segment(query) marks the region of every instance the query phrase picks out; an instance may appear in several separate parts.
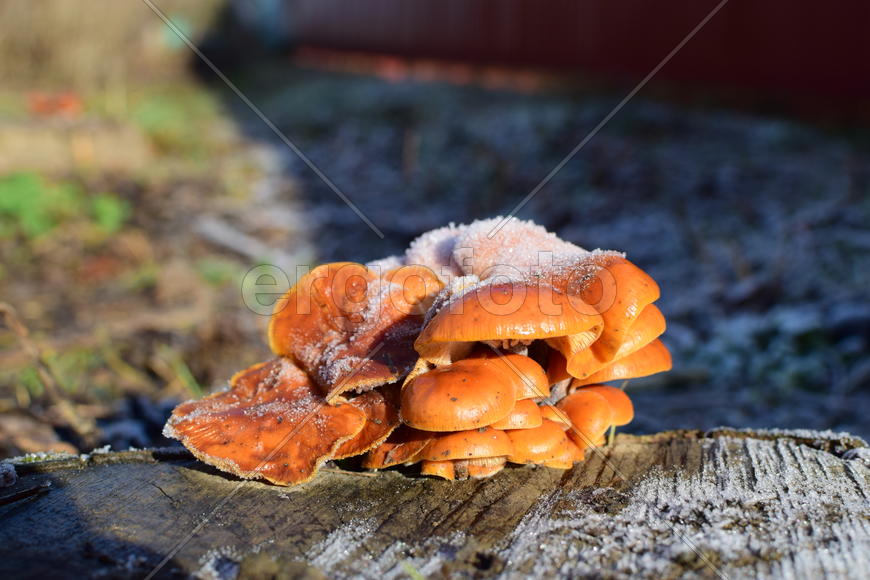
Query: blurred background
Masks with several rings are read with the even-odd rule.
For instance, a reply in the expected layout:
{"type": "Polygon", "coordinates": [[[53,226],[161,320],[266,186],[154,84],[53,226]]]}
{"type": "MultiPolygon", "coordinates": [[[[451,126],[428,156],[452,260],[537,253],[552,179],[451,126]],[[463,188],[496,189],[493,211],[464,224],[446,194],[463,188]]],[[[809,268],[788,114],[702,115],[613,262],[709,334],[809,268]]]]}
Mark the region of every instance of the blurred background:
{"type": "Polygon", "coordinates": [[[536,3],[529,0],[370,0],[88,0],[1,0],[0,13],[0,457],[32,452],[167,444],[159,432],[174,403],[219,388],[235,371],[268,357],[264,318],[244,306],[242,278],[256,264],[273,263],[293,275],[297,265],[336,260],[366,261],[400,252],[416,235],[433,227],[511,212],[707,15],[710,19],[519,212],[584,247],[620,249],[660,282],[675,370],[628,385],[639,411],[631,432],[719,426],[833,429],[868,437],[870,406],[870,131],[870,4],[846,0],[833,6],[775,0],[759,3],[670,0],[663,2],[583,0],[536,3]],[[384,234],[377,236],[260,117],[258,112],[293,142],[384,234]],[[253,111],[184,41],[188,38],[257,109],[253,111]]]}

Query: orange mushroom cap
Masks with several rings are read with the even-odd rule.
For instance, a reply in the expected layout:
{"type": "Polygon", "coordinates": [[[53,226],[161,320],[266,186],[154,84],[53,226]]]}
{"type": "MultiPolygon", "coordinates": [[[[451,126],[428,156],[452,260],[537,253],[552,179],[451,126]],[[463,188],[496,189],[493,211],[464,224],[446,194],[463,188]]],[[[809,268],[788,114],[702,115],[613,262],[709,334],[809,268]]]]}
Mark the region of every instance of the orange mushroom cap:
{"type": "Polygon", "coordinates": [[[502,419],[491,424],[490,426],[495,429],[505,430],[512,429],[530,429],[539,427],[543,420],[540,408],[532,399],[523,399],[516,402],[514,407],[508,415],[502,419]]]}
{"type": "Polygon", "coordinates": [[[660,309],[654,304],[648,304],[641,312],[624,337],[622,342],[614,358],[619,359],[639,350],[663,334],[666,329],[666,321],[660,309]]]}
{"type": "Polygon", "coordinates": [[[401,424],[385,441],[368,452],[362,463],[363,467],[370,469],[379,469],[397,465],[415,463],[422,452],[435,438],[435,434],[431,432],[420,431],[401,424]]]}
{"type": "Polygon", "coordinates": [[[421,327],[426,304],[440,289],[442,284],[434,273],[422,266],[401,267],[380,278],[362,264],[342,262],[319,266],[300,279],[294,287],[277,302],[269,326],[269,345],[276,354],[289,357],[313,377],[331,403],[342,393],[352,390],[364,390],[395,381],[408,370],[417,358],[412,344],[421,327]]]}
{"type": "Polygon", "coordinates": [[[421,474],[434,476],[453,481],[455,477],[454,461],[449,460],[441,461],[432,461],[424,460],[421,464],[421,474]]]}
{"type": "Polygon", "coordinates": [[[539,427],[531,429],[511,430],[506,432],[513,446],[513,453],[507,457],[509,462],[522,464],[529,463],[542,463],[556,460],[570,454],[569,441],[562,427],[557,423],[545,419],[539,427]]]}
{"type": "Polygon", "coordinates": [[[564,412],[572,423],[572,428],[567,432],[569,437],[582,449],[595,445],[613,423],[613,411],[607,399],[598,392],[580,389],[560,400],[556,405],[559,410],[564,412]]]}
{"type": "Polygon", "coordinates": [[[513,218],[496,217],[491,219],[477,221],[471,224],[457,227],[455,243],[453,245],[453,261],[461,266],[465,273],[477,275],[482,279],[491,278],[498,275],[510,275],[533,272],[543,267],[548,267],[547,261],[558,263],[578,255],[586,255],[586,251],[548,231],[543,227],[530,221],[524,221],[513,218]]]}
{"type": "Polygon", "coordinates": [[[510,439],[505,432],[488,427],[484,428],[457,432],[440,435],[429,444],[421,455],[422,459],[429,461],[438,461],[468,459],[476,459],[490,457],[507,457],[514,451],[510,439]]]}
{"type": "Polygon", "coordinates": [[[568,391],[569,394],[580,391],[588,391],[597,393],[606,399],[611,408],[612,413],[612,425],[621,426],[628,424],[634,419],[634,411],[633,404],[628,396],[623,389],[607,385],[592,385],[576,387],[572,385],[568,391]]]}
{"type": "Polygon", "coordinates": [[[506,457],[492,457],[486,458],[467,460],[458,460],[454,461],[454,469],[457,475],[467,473],[467,476],[474,479],[481,479],[493,476],[504,468],[507,462],[506,457]]]}
{"type": "Polygon", "coordinates": [[[234,376],[229,390],[211,395],[199,400],[185,403],[175,408],[163,431],[166,436],[178,439],[200,460],[243,478],[262,478],[277,484],[286,485],[302,483],[312,478],[321,464],[330,458],[338,447],[358,434],[366,423],[366,414],[352,404],[327,405],[317,388],[300,369],[287,359],[282,358],[256,365],[234,376]]]}
{"type": "Polygon", "coordinates": [[[486,426],[507,416],[513,408],[521,378],[507,376],[494,359],[477,358],[464,360],[419,375],[404,387],[401,394],[401,419],[407,425],[424,431],[459,431],[486,426]]]}
{"type": "Polygon", "coordinates": [[[559,383],[572,377],[567,371],[567,362],[564,356],[556,350],[551,350],[547,362],[547,376],[548,380],[551,385],[559,383]]]}
{"type": "Polygon", "coordinates": [[[503,469],[506,463],[506,457],[491,457],[487,458],[464,460],[430,461],[426,460],[421,463],[421,474],[440,477],[449,480],[473,478],[480,479],[491,477],[503,469]]]}
{"type": "Polygon", "coordinates": [[[579,386],[610,381],[642,377],[669,370],[672,366],[671,356],[667,348],[660,339],[656,339],[637,351],[614,362],[584,379],[575,379],[574,386],[579,386]]]}
{"type": "Polygon", "coordinates": [[[359,455],[381,444],[399,425],[398,389],[395,384],[370,391],[349,400],[347,404],[358,408],[365,414],[366,420],[365,425],[362,430],[353,437],[340,445],[333,454],[333,459],[339,459],[359,455]]]}
{"type": "Polygon", "coordinates": [[[415,342],[415,348],[422,357],[436,364],[447,364],[453,361],[451,344],[510,340],[525,341],[576,334],[601,324],[601,317],[592,310],[582,311],[563,304],[566,297],[547,283],[534,281],[516,281],[475,286],[460,296],[442,306],[427,324],[415,342]]]}
{"type": "Polygon", "coordinates": [[[577,334],[554,338],[546,339],[547,345],[561,353],[566,359],[570,359],[575,353],[584,352],[600,337],[603,330],[603,326],[597,326],[577,334]]]}
{"type": "Polygon", "coordinates": [[[534,399],[547,397],[550,393],[550,383],[546,373],[540,365],[533,359],[524,355],[513,353],[505,353],[495,350],[490,347],[483,347],[473,351],[470,358],[482,358],[492,360],[497,368],[501,369],[505,373],[509,380],[515,383],[517,387],[517,399],[534,399]]]}
{"type": "Polygon", "coordinates": [[[585,456],[583,449],[577,446],[574,442],[569,439],[564,454],[554,459],[543,462],[544,466],[560,469],[570,469],[576,463],[584,460],[585,456]]]}
{"type": "Polygon", "coordinates": [[[578,260],[573,267],[561,268],[554,277],[554,286],[567,295],[570,300],[580,300],[579,307],[584,310],[590,307],[601,314],[603,325],[602,333],[594,345],[600,357],[611,361],[617,353],[631,326],[646,306],[659,298],[660,292],[658,285],[648,274],[618,254],[607,252],[590,254],[578,260]]]}
{"type": "Polygon", "coordinates": [[[567,430],[571,427],[571,423],[566,414],[562,411],[556,409],[552,404],[541,404],[539,407],[542,418],[552,421],[559,424],[563,430],[567,430]]]}
{"type": "Polygon", "coordinates": [[[629,328],[618,350],[611,361],[605,358],[597,344],[593,344],[590,348],[569,352],[565,370],[573,377],[586,378],[607,366],[612,362],[619,360],[639,350],[664,333],[666,326],[664,317],[659,309],[653,304],[649,304],[643,310],[636,320],[629,328]]]}

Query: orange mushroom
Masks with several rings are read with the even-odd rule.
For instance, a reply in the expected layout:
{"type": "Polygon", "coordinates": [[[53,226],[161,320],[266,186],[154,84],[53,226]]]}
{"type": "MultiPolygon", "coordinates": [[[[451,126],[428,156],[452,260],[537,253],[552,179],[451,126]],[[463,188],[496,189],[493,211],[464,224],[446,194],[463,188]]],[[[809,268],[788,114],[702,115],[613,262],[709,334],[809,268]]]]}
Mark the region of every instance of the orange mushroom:
{"type": "Polygon", "coordinates": [[[542,418],[552,421],[559,424],[563,430],[567,430],[572,426],[570,421],[563,411],[558,410],[556,407],[550,404],[541,404],[539,407],[542,418]]]}
{"type": "Polygon", "coordinates": [[[422,358],[437,365],[444,365],[466,356],[475,342],[486,342],[499,346],[511,346],[518,343],[527,344],[536,339],[552,338],[581,333],[602,324],[600,315],[590,310],[584,311],[567,305],[563,294],[545,282],[519,281],[473,286],[442,306],[426,325],[415,342],[415,348],[422,358]]]}
{"type": "Polygon", "coordinates": [[[636,320],[629,328],[619,348],[612,359],[606,359],[596,343],[589,348],[575,350],[561,351],[563,355],[567,357],[566,370],[572,377],[585,378],[606,367],[613,362],[617,361],[639,350],[650,343],[664,333],[666,325],[664,317],[659,309],[653,304],[649,304],[643,310],[636,320]]]}
{"type": "Polygon", "coordinates": [[[450,433],[439,436],[429,444],[421,455],[424,472],[450,479],[451,474],[454,478],[461,479],[469,477],[488,477],[501,469],[506,459],[514,450],[510,439],[505,432],[487,427],[485,428],[450,433]],[[444,462],[453,461],[454,474],[443,466],[432,466],[431,462],[444,462]]]}
{"type": "Polygon", "coordinates": [[[455,475],[454,462],[449,460],[444,461],[423,461],[421,464],[421,474],[434,476],[449,480],[455,480],[455,475]]]}
{"type": "Polygon", "coordinates": [[[522,429],[531,429],[539,427],[543,421],[541,411],[537,404],[531,399],[523,399],[517,401],[513,408],[507,416],[489,425],[495,429],[505,430],[522,429]]]}
{"type": "Polygon", "coordinates": [[[572,384],[568,392],[571,394],[579,391],[594,392],[605,398],[612,411],[611,424],[617,426],[622,426],[631,422],[634,417],[634,409],[633,404],[628,396],[623,389],[607,385],[597,385],[577,386],[572,384]]]}
{"type": "Polygon", "coordinates": [[[567,432],[569,437],[582,449],[598,445],[609,427],[613,424],[614,413],[607,398],[594,390],[586,391],[581,388],[557,402],[557,409],[563,412],[571,422],[572,426],[567,432]]]}
{"type": "Polygon", "coordinates": [[[522,378],[516,375],[512,377],[505,373],[495,359],[476,358],[463,360],[419,375],[404,387],[401,394],[401,419],[407,425],[425,431],[460,431],[486,426],[507,416],[515,405],[518,387],[522,384],[522,378]]]}
{"type": "Polygon", "coordinates": [[[576,386],[642,377],[669,370],[672,365],[671,356],[667,348],[660,339],[656,339],[637,351],[614,362],[583,379],[575,379],[572,384],[576,386]]]}
{"type": "Polygon", "coordinates": [[[600,313],[603,326],[601,334],[591,347],[597,350],[597,356],[604,360],[612,360],[616,355],[630,328],[646,306],[658,299],[660,295],[659,287],[649,275],[616,252],[593,252],[575,262],[574,266],[560,268],[555,273],[553,281],[554,286],[569,297],[569,303],[586,312],[589,307],[600,313]]]}
{"type": "MultiPolygon", "coordinates": [[[[576,354],[589,352],[590,348],[601,335],[603,330],[603,325],[599,325],[580,333],[559,337],[546,339],[547,345],[561,353],[568,361],[572,361],[576,354]]],[[[570,365],[566,365],[566,370],[570,370],[570,365]]]]}
{"type": "Polygon", "coordinates": [[[365,425],[362,430],[353,437],[340,445],[333,454],[333,459],[339,459],[359,455],[381,444],[400,424],[397,388],[395,384],[363,393],[349,400],[347,404],[357,407],[365,414],[366,420],[365,425]]]}
{"type": "Polygon", "coordinates": [[[484,358],[492,360],[496,366],[506,374],[512,382],[518,379],[517,386],[517,399],[538,399],[547,397],[550,393],[550,382],[545,371],[535,360],[530,357],[514,353],[505,353],[489,347],[484,347],[473,351],[470,358],[484,358]]]}
{"type": "Polygon", "coordinates": [[[459,474],[461,479],[466,471],[469,478],[476,479],[481,479],[493,476],[504,468],[507,462],[506,457],[492,457],[486,458],[454,461],[454,467],[455,473],[459,474]]]}
{"type": "Polygon", "coordinates": [[[233,376],[229,390],[211,395],[199,400],[185,403],[175,408],[164,429],[164,435],[180,440],[199,460],[246,479],[262,478],[277,484],[286,485],[302,483],[312,478],[321,464],[330,458],[341,445],[361,432],[366,425],[366,415],[359,407],[346,403],[333,406],[327,405],[319,390],[298,367],[285,357],[258,364],[233,376]]]}
{"type": "Polygon", "coordinates": [[[616,252],[587,252],[530,222],[496,219],[433,231],[414,242],[403,258],[380,260],[368,267],[352,262],[325,263],[305,276],[278,301],[269,325],[269,346],[279,358],[250,367],[231,378],[229,390],[177,406],[167,423],[164,434],[178,439],[202,460],[244,478],[262,478],[282,485],[308,481],[324,461],[364,454],[363,465],[371,469],[421,462],[421,473],[451,479],[490,477],[509,462],[539,464],[564,469],[583,459],[584,449],[603,444],[608,427],[631,422],[635,411],[625,392],[600,382],[647,375],[671,368],[670,354],[658,337],[665,331],[665,319],[654,304],[660,289],[647,274],[616,252]],[[550,396],[551,386],[555,397],[567,392],[555,407],[534,402],[550,396]]]}
{"type": "Polygon", "coordinates": [[[379,469],[397,465],[415,463],[422,452],[435,439],[435,434],[431,432],[420,431],[401,424],[385,441],[368,452],[363,462],[363,467],[371,469],[379,469]]]}
{"type": "Polygon", "coordinates": [[[421,474],[435,476],[450,480],[471,478],[480,479],[491,477],[503,469],[506,463],[506,458],[502,457],[446,461],[422,461],[421,466],[421,474]]]}
{"type": "Polygon", "coordinates": [[[556,462],[567,457],[573,457],[574,453],[571,447],[571,443],[559,423],[544,419],[539,427],[531,429],[510,430],[506,432],[513,446],[513,453],[507,457],[508,462],[523,464],[529,463],[542,464],[549,462],[556,462]]]}
{"type": "Polygon", "coordinates": [[[551,350],[547,362],[547,377],[550,384],[556,384],[568,379],[572,378],[567,369],[567,363],[566,359],[561,353],[556,350],[551,350]]]}
{"type": "Polygon", "coordinates": [[[364,391],[380,385],[394,382],[408,371],[417,358],[413,348],[413,342],[422,324],[425,306],[443,286],[436,275],[426,268],[419,266],[401,267],[379,278],[373,271],[360,264],[345,262],[326,264],[318,267],[305,276],[277,302],[269,327],[269,345],[276,354],[289,357],[309,374],[321,388],[328,401],[332,402],[343,393],[351,390],[364,391]]]}
{"type": "Polygon", "coordinates": [[[567,445],[567,447],[562,455],[553,459],[543,462],[543,466],[559,469],[570,469],[575,463],[585,460],[585,455],[584,450],[569,439],[567,445]]]}

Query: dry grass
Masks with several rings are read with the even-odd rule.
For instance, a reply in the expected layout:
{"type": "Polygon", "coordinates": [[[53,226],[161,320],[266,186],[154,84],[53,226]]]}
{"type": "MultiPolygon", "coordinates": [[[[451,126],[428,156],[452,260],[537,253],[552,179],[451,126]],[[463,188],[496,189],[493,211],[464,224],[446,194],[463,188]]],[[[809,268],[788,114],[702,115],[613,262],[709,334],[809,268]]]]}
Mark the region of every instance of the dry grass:
{"type": "MultiPolygon", "coordinates": [[[[83,90],[124,85],[133,80],[184,72],[189,59],[189,52],[142,1],[92,0],[81,2],[65,0],[10,0],[0,4],[0,81],[5,85],[61,87],[83,90]]],[[[224,0],[157,0],[157,5],[196,40],[205,33],[224,0]]]]}

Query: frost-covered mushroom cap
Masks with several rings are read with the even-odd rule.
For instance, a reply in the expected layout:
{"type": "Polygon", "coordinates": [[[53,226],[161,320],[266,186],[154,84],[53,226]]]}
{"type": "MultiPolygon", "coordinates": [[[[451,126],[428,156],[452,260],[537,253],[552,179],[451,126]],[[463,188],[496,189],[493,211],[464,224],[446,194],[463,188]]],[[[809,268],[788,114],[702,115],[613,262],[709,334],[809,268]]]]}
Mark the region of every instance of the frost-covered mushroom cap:
{"type": "Polygon", "coordinates": [[[453,249],[452,259],[466,275],[473,274],[484,280],[498,276],[521,278],[527,275],[578,259],[589,253],[584,249],[561,239],[557,235],[530,221],[524,221],[513,218],[496,217],[491,219],[479,220],[458,229],[453,249]]]}
{"type": "Polygon", "coordinates": [[[301,483],[312,478],[321,464],[332,457],[338,447],[362,431],[366,423],[366,413],[351,404],[327,405],[316,386],[311,383],[304,372],[287,359],[277,359],[256,365],[235,375],[228,390],[182,404],[175,408],[164,429],[164,435],[180,440],[197,458],[220,469],[248,479],[261,478],[277,484],[287,485],[301,483]]]}
{"type": "Polygon", "coordinates": [[[447,226],[426,232],[412,241],[404,256],[405,263],[420,265],[430,268],[443,279],[447,281],[450,277],[463,275],[462,269],[453,260],[453,251],[458,237],[467,226],[462,225],[458,226],[451,223],[447,226]]]}
{"type": "Polygon", "coordinates": [[[277,302],[269,327],[269,344],[275,354],[289,357],[310,374],[330,402],[343,393],[352,390],[364,391],[376,386],[394,382],[412,366],[417,357],[413,349],[413,342],[419,331],[428,302],[441,288],[443,284],[429,270],[419,267],[401,267],[382,276],[360,264],[345,262],[322,265],[308,273],[284,296],[277,302]]]}

